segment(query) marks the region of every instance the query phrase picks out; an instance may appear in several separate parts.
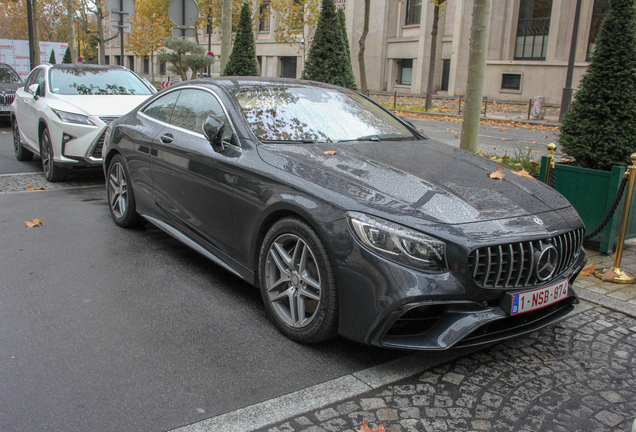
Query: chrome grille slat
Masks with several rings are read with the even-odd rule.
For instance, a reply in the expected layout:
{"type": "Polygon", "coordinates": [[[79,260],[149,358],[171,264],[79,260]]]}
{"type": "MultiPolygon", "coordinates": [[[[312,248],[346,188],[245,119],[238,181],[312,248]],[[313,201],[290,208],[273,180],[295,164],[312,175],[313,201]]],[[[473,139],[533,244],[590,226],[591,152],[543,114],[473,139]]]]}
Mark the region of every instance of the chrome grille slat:
{"type": "Polygon", "coordinates": [[[11,95],[4,94],[6,95],[0,95],[0,105],[10,105],[13,103],[15,96],[14,94],[9,94],[11,95]]]}
{"type": "Polygon", "coordinates": [[[469,270],[472,274],[474,281],[480,286],[490,288],[512,289],[545,284],[558,277],[568,270],[575,262],[583,242],[583,229],[578,229],[549,238],[539,239],[532,241],[486,246],[473,251],[469,258],[469,270]],[[535,251],[541,251],[547,245],[553,245],[558,254],[555,273],[547,280],[541,281],[535,273],[536,262],[535,251]]]}

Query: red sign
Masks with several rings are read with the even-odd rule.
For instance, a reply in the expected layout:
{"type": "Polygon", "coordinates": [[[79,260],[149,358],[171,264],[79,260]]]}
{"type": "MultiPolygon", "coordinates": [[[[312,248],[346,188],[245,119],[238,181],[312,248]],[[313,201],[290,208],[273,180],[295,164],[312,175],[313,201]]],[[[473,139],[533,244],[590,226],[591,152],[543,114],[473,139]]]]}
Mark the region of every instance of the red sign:
{"type": "Polygon", "coordinates": [[[173,82],[165,81],[163,82],[161,82],[161,88],[164,89],[170,86],[174,85],[174,83],[173,82]]]}
{"type": "Polygon", "coordinates": [[[212,52],[208,52],[207,55],[213,57],[214,57],[214,53],[212,52]]]}
{"type": "Polygon", "coordinates": [[[83,62],[83,58],[82,57],[78,57],[78,61],[79,63],[83,62]]]}

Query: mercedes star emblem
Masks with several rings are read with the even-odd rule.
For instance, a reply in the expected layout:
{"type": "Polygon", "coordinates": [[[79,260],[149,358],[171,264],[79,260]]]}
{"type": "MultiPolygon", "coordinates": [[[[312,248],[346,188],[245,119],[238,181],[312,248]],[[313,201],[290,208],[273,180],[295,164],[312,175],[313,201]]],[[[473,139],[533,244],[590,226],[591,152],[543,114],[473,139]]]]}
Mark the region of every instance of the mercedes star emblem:
{"type": "Polygon", "coordinates": [[[543,246],[541,250],[535,252],[535,266],[537,278],[541,281],[545,281],[551,277],[556,270],[558,259],[558,252],[554,245],[548,244],[543,246]]]}

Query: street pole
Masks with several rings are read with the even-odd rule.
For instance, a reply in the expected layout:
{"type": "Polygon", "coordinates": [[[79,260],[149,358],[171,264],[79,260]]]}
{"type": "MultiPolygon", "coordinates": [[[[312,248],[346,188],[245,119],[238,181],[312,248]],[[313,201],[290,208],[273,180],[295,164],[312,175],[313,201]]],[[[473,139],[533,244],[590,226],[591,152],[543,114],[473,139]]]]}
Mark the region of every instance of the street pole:
{"type": "Polygon", "coordinates": [[[120,0],[119,2],[120,6],[119,21],[120,39],[120,65],[124,67],[124,12],[123,14],[124,8],[124,0],[120,0]]]}
{"type": "Polygon", "coordinates": [[[33,17],[32,4],[31,0],[27,0],[27,10],[28,28],[29,48],[30,68],[31,70],[36,66],[35,61],[34,30],[33,21],[33,17]]]}
{"type": "Polygon", "coordinates": [[[572,86],[574,62],[575,62],[577,42],[580,17],[581,4],[581,0],[577,0],[574,20],[571,44],[567,69],[565,86],[563,90],[559,120],[561,122],[565,114],[569,110],[569,106],[572,99],[573,91],[572,86]]]}

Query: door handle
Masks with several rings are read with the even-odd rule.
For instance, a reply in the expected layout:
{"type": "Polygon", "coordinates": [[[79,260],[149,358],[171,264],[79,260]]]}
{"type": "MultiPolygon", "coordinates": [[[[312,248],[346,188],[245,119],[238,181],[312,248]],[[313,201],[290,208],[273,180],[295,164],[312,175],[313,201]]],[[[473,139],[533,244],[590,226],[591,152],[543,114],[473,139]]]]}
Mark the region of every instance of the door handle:
{"type": "Polygon", "coordinates": [[[161,138],[162,143],[170,143],[172,142],[174,138],[172,134],[168,133],[161,136],[160,140],[161,138]]]}

